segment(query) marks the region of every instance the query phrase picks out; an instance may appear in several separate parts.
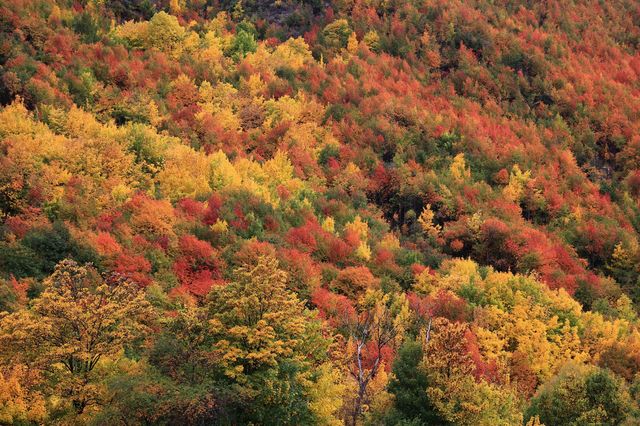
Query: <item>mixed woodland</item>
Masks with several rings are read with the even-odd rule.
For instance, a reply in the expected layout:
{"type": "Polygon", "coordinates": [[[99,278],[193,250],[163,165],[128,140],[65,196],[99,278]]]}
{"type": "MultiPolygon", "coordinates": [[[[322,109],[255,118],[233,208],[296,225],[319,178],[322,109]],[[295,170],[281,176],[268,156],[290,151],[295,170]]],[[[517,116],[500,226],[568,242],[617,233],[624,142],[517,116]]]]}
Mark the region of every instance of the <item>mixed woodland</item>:
{"type": "Polygon", "coordinates": [[[640,2],[629,0],[273,0],[0,0],[0,425],[122,425],[640,425],[640,2]]]}

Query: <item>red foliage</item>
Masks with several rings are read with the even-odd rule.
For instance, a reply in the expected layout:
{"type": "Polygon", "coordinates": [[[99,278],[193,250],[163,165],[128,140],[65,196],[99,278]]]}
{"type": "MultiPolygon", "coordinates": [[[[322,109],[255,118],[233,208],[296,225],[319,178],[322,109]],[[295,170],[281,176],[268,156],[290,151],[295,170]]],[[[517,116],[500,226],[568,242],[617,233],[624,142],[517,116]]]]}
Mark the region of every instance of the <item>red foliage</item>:
{"type": "Polygon", "coordinates": [[[379,362],[384,362],[384,368],[387,372],[391,371],[392,366],[395,355],[395,350],[388,345],[384,345],[379,351],[375,341],[371,340],[366,344],[363,351],[362,364],[363,368],[370,369],[375,365],[377,359],[379,358],[379,362]]]}
{"type": "Polygon", "coordinates": [[[113,266],[114,271],[129,278],[143,287],[149,285],[152,281],[148,274],[151,272],[151,263],[144,257],[145,256],[121,253],[116,259],[113,266]]]}
{"type": "Polygon", "coordinates": [[[217,193],[213,193],[207,202],[207,206],[204,212],[203,222],[207,225],[211,225],[215,223],[219,219],[220,215],[220,210],[223,204],[223,198],[217,193]]]}
{"type": "Polygon", "coordinates": [[[488,362],[484,360],[481,354],[476,335],[471,330],[467,329],[465,333],[465,342],[467,351],[475,367],[473,374],[477,380],[484,379],[490,382],[499,383],[500,379],[499,370],[495,360],[488,362]]]}
{"type": "Polygon", "coordinates": [[[202,241],[191,235],[185,235],[180,238],[179,243],[179,248],[182,255],[174,262],[173,269],[181,284],[193,294],[197,296],[202,296],[206,295],[214,284],[221,279],[221,265],[214,248],[207,241],[202,241]]]}
{"type": "Polygon", "coordinates": [[[332,237],[329,239],[328,250],[328,257],[330,262],[335,263],[345,263],[353,252],[353,247],[349,245],[342,240],[336,237],[332,237]]]}
{"type": "Polygon", "coordinates": [[[328,322],[330,326],[336,328],[341,326],[348,322],[353,321],[356,317],[356,311],[351,301],[346,296],[333,293],[324,288],[319,288],[313,292],[311,299],[312,302],[318,309],[320,317],[328,322]]]}
{"type": "Polygon", "coordinates": [[[323,233],[323,231],[317,221],[308,220],[304,225],[290,229],[287,234],[286,239],[288,243],[299,250],[310,253],[316,250],[317,246],[317,242],[315,235],[323,233]]]}
{"type": "Polygon", "coordinates": [[[115,238],[110,234],[106,232],[99,232],[94,240],[97,252],[101,255],[106,256],[112,256],[118,254],[122,252],[122,248],[115,238]]]}
{"type": "Polygon", "coordinates": [[[303,294],[315,289],[306,287],[313,277],[319,277],[321,273],[320,268],[314,261],[310,255],[295,249],[282,249],[279,254],[279,258],[281,259],[281,267],[289,273],[290,281],[294,281],[305,285],[305,288],[292,288],[295,292],[303,294]]]}
{"type": "Polygon", "coordinates": [[[366,266],[359,266],[357,267],[348,267],[340,271],[335,279],[331,282],[331,289],[336,292],[345,295],[354,300],[357,300],[357,296],[361,295],[368,289],[373,289],[379,287],[379,281],[366,266]]]}
{"type": "Polygon", "coordinates": [[[425,296],[421,296],[414,293],[408,293],[407,298],[411,310],[419,317],[426,320],[432,317],[441,317],[456,322],[466,322],[469,318],[470,311],[466,302],[449,291],[441,290],[434,295],[425,296]]]}
{"type": "Polygon", "coordinates": [[[111,231],[114,225],[114,222],[118,221],[122,217],[122,213],[119,211],[109,213],[104,213],[100,215],[96,218],[96,228],[101,231],[105,231],[106,232],[111,231]]]}
{"type": "Polygon", "coordinates": [[[18,238],[23,238],[25,234],[30,230],[31,224],[27,221],[20,217],[14,216],[9,217],[5,220],[5,224],[11,233],[12,233],[18,238]]]}
{"type": "Polygon", "coordinates": [[[185,198],[178,201],[177,206],[178,211],[187,219],[193,220],[194,219],[199,219],[204,216],[206,207],[205,207],[204,203],[188,198],[185,198]]]}
{"type": "Polygon", "coordinates": [[[509,172],[504,168],[503,168],[493,176],[493,178],[494,182],[501,185],[505,185],[509,183],[509,172]]]}
{"type": "Polygon", "coordinates": [[[350,247],[354,248],[354,249],[358,247],[360,243],[360,237],[357,231],[356,231],[352,229],[347,229],[344,233],[344,240],[350,247]]]}

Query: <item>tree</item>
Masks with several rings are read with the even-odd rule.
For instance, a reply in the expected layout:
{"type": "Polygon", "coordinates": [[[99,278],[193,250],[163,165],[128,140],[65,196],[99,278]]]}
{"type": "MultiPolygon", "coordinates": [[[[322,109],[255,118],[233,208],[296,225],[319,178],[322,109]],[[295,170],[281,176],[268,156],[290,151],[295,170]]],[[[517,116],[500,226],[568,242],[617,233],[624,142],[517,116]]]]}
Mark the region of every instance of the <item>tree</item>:
{"type": "Polygon", "coordinates": [[[152,47],[169,53],[175,55],[180,52],[180,44],[185,37],[185,28],[181,27],[176,17],[161,11],[153,16],[148,23],[148,28],[145,35],[145,43],[147,47],[152,47]]]}
{"type": "Polygon", "coordinates": [[[384,367],[385,361],[390,362],[391,353],[401,342],[409,317],[408,305],[404,295],[385,294],[380,291],[368,290],[361,300],[358,307],[358,314],[354,316],[349,315],[344,317],[344,324],[349,342],[346,352],[349,372],[356,383],[356,393],[353,397],[352,405],[349,410],[349,418],[345,421],[350,425],[355,426],[363,411],[363,407],[373,397],[368,392],[368,388],[384,367]]]}
{"type": "Polygon", "coordinates": [[[313,422],[316,412],[309,410],[313,394],[310,390],[319,379],[333,383],[331,370],[313,377],[312,368],[324,362],[329,341],[322,336],[319,324],[293,293],[286,289],[287,274],[279,269],[277,259],[260,255],[256,264],[242,267],[236,270],[234,281],[225,286],[214,287],[209,296],[209,324],[208,331],[213,341],[209,354],[213,367],[221,374],[220,379],[229,390],[236,389],[236,399],[228,409],[228,413],[234,413],[232,423],[269,423],[277,419],[280,424],[296,424],[313,422]],[[238,395],[246,400],[238,400],[238,395]]]}
{"type": "Polygon", "coordinates": [[[462,183],[471,177],[471,172],[466,163],[464,153],[460,153],[455,156],[450,166],[450,171],[451,175],[456,183],[462,183]]]}
{"type": "Polygon", "coordinates": [[[327,46],[333,48],[340,48],[345,47],[350,36],[352,32],[346,19],[339,19],[327,25],[323,30],[323,35],[327,46]]]}
{"type": "Polygon", "coordinates": [[[434,224],[434,220],[435,214],[431,208],[431,204],[427,204],[420,215],[418,221],[424,233],[433,238],[437,238],[441,231],[442,231],[442,227],[438,224],[434,224]]]}
{"type": "Polygon", "coordinates": [[[245,30],[244,29],[240,29],[235,36],[232,43],[229,53],[234,59],[239,60],[245,57],[249,53],[255,52],[258,46],[253,33],[245,30]]]}
{"type": "Polygon", "coordinates": [[[46,413],[45,400],[42,395],[37,389],[37,377],[33,377],[33,372],[31,372],[27,366],[21,365],[13,365],[6,368],[0,368],[0,424],[44,423],[46,419],[46,413]]]}
{"type": "Polygon", "coordinates": [[[339,272],[336,278],[331,284],[331,289],[336,292],[347,296],[352,299],[356,299],[365,293],[369,289],[377,289],[380,285],[379,279],[374,276],[368,268],[364,266],[358,267],[347,267],[339,272]]]}
{"type": "Polygon", "coordinates": [[[633,406],[627,387],[622,380],[607,371],[591,366],[568,364],[553,378],[542,386],[532,401],[525,418],[539,416],[540,422],[544,424],[580,425],[588,424],[619,425],[628,417],[633,406]]]}
{"type": "Polygon", "coordinates": [[[426,391],[430,382],[426,373],[420,366],[423,359],[422,343],[412,340],[406,340],[400,349],[393,364],[393,377],[390,382],[388,388],[394,397],[392,410],[387,421],[394,424],[405,421],[428,425],[443,424],[447,423],[445,419],[441,418],[437,411],[429,399],[426,391]]]}
{"type": "Polygon", "coordinates": [[[20,311],[0,318],[0,358],[4,364],[10,363],[30,365],[55,378],[51,383],[57,396],[69,400],[75,413],[82,414],[86,408],[101,403],[100,391],[97,385],[101,378],[93,371],[103,359],[119,357],[124,347],[132,343],[144,329],[143,322],[148,319],[151,312],[142,292],[136,286],[117,276],[102,279],[92,267],[79,265],[72,260],[64,260],[57,265],[53,273],[45,282],[45,290],[33,303],[32,309],[20,311]]]}
{"type": "Polygon", "coordinates": [[[423,344],[424,358],[422,366],[429,380],[427,395],[441,417],[450,423],[462,425],[509,425],[522,423],[522,414],[520,410],[520,403],[514,394],[507,389],[500,388],[481,379],[477,381],[473,374],[477,368],[469,351],[468,325],[459,323],[454,323],[442,318],[436,318],[433,322],[433,329],[428,328],[424,334],[423,344]]]}

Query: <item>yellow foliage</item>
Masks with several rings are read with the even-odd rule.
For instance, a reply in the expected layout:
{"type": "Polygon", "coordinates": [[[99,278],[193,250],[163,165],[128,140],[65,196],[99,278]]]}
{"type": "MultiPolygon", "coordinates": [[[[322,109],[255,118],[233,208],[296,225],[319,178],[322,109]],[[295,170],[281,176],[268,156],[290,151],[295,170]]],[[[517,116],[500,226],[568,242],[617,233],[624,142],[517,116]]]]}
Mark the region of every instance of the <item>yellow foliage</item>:
{"type": "MultiPolygon", "coordinates": [[[[149,21],[138,22],[128,21],[117,27],[113,31],[113,35],[117,38],[126,40],[130,46],[140,48],[145,48],[149,49],[154,48],[167,53],[174,57],[179,56],[184,48],[181,43],[185,40],[186,30],[179,23],[176,17],[161,11],[153,16],[149,21]]],[[[189,44],[193,44],[192,40],[189,44]]]]}
{"type": "Polygon", "coordinates": [[[147,48],[154,48],[169,53],[176,57],[180,53],[181,49],[180,45],[184,38],[186,30],[180,25],[176,17],[161,11],[153,16],[150,20],[144,41],[147,48]]]}
{"type": "Polygon", "coordinates": [[[0,370],[0,423],[5,424],[20,424],[24,422],[44,423],[47,415],[44,398],[39,392],[28,389],[36,383],[28,383],[33,380],[33,374],[27,366],[18,364],[12,366],[10,371],[4,373],[0,370]],[[26,381],[25,385],[20,381],[26,381]]]}
{"type": "Polygon", "coordinates": [[[0,138],[3,138],[9,135],[15,135],[20,134],[34,136],[38,134],[49,133],[47,126],[34,120],[29,112],[24,105],[21,99],[18,98],[8,106],[0,110],[0,138]]]}
{"type": "MultiPolygon", "coordinates": [[[[44,291],[33,301],[31,309],[23,310],[1,317],[0,326],[0,360],[11,360],[14,364],[29,363],[28,374],[55,374],[55,389],[47,389],[47,393],[58,396],[75,405],[81,404],[90,407],[100,400],[101,388],[96,379],[101,374],[91,375],[103,359],[121,356],[123,346],[131,343],[144,328],[140,321],[148,321],[151,315],[150,306],[144,298],[144,293],[136,284],[123,280],[116,285],[108,285],[95,270],[80,266],[72,260],[64,260],[57,265],[53,274],[44,281],[44,291]]],[[[20,386],[0,378],[0,388],[7,387],[9,392],[0,392],[0,404],[7,393],[14,403],[22,398],[20,386]]],[[[33,395],[33,408],[41,418],[41,403],[37,395],[33,395]]]]}
{"type": "Polygon", "coordinates": [[[221,83],[213,85],[207,81],[204,81],[200,86],[198,90],[199,101],[203,104],[210,103],[218,107],[225,105],[229,105],[229,101],[237,95],[238,90],[228,83],[221,83]]]}
{"type": "Polygon", "coordinates": [[[176,144],[169,147],[165,153],[165,163],[163,169],[159,172],[157,177],[160,188],[164,196],[174,201],[187,197],[195,198],[206,196],[211,190],[207,177],[209,170],[209,160],[204,153],[198,152],[185,145],[176,144]]]}
{"type": "Polygon", "coordinates": [[[100,137],[112,139],[116,139],[121,135],[122,131],[112,124],[104,125],[96,120],[92,114],[74,106],[65,114],[65,120],[63,126],[62,131],[66,136],[74,138],[96,138],[100,137]]]}
{"type": "Polygon", "coordinates": [[[296,71],[299,71],[305,64],[314,62],[314,60],[308,45],[302,37],[288,39],[287,41],[277,46],[272,55],[273,61],[271,66],[285,66],[291,68],[296,71]]]}
{"type": "MultiPolygon", "coordinates": [[[[244,84],[246,87],[250,95],[255,98],[261,95],[264,91],[266,87],[266,83],[264,82],[259,74],[251,74],[248,79],[244,80],[244,84]]],[[[256,99],[254,103],[261,103],[256,99]]]]}
{"type": "Polygon", "coordinates": [[[180,14],[184,6],[184,0],[170,0],[170,2],[169,6],[170,10],[173,15],[177,15],[180,14]]]}
{"type": "Polygon", "coordinates": [[[229,15],[224,11],[220,11],[212,20],[207,23],[207,27],[214,35],[220,36],[226,32],[227,32],[227,27],[230,23],[229,15]]]}
{"type": "Polygon", "coordinates": [[[469,178],[470,178],[471,174],[470,169],[466,165],[464,153],[460,153],[455,156],[453,161],[450,167],[450,172],[454,180],[458,183],[462,183],[469,178]]]}
{"type": "Polygon", "coordinates": [[[136,48],[141,48],[145,46],[145,39],[148,32],[149,23],[146,21],[141,22],[127,21],[113,29],[112,34],[117,39],[125,40],[129,46],[136,48]]]}
{"type": "Polygon", "coordinates": [[[222,75],[224,70],[225,58],[224,56],[225,42],[222,38],[217,36],[213,31],[209,31],[204,36],[203,42],[205,47],[200,49],[196,53],[197,57],[200,61],[204,62],[214,71],[217,76],[222,75]]]}
{"type": "Polygon", "coordinates": [[[394,250],[396,250],[400,248],[400,242],[396,235],[395,235],[391,233],[386,233],[378,245],[381,248],[393,251],[394,250]]]}
{"type": "Polygon", "coordinates": [[[208,177],[210,186],[213,190],[228,189],[243,189],[261,198],[266,202],[276,205],[280,203],[279,190],[284,187],[291,194],[295,194],[303,187],[303,183],[300,179],[293,177],[293,168],[285,152],[278,151],[271,160],[266,161],[262,166],[257,162],[244,158],[239,158],[233,165],[221,150],[209,156],[210,168],[208,177]]]}
{"type": "Polygon", "coordinates": [[[358,41],[355,32],[352,32],[349,37],[347,43],[347,50],[350,54],[354,54],[357,52],[358,46],[358,41]]]}
{"type": "Polygon", "coordinates": [[[208,174],[210,187],[214,190],[218,190],[227,187],[239,187],[242,182],[242,178],[228,159],[226,155],[220,150],[209,156],[210,165],[210,169],[208,174]]]}
{"type": "Polygon", "coordinates": [[[326,231],[333,234],[335,231],[335,222],[333,218],[331,217],[326,217],[323,222],[322,224],[322,228],[326,231]]]}
{"type": "Polygon", "coordinates": [[[173,226],[176,220],[174,213],[173,207],[169,201],[165,200],[153,200],[148,198],[144,198],[139,201],[136,209],[131,216],[130,223],[134,230],[141,233],[146,236],[151,237],[156,237],[160,235],[174,236],[173,226]]]}
{"type": "Polygon", "coordinates": [[[190,54],[194,54],[199,50],[201,43],[200,37],[197,33],[193,31],[189,31],[180,44],[180,48],[181,52],[186,52],[190,54]]]}
{"type": "MultiPolygon", "coordinates": [[[[542,382],[557,372],[561,365],[570,360],[596,362],[603,351],[629,334],[630,326],[627,320],[608,321],[599,313],[583,312],[581,306],[563,290],[552,290],[534,278],[496,272],[489,268],[482,279],[474,261],[456,259],[443,264],[441,275],[430,284],[457,292],[464,286],[469,286],[482,294],[484,306],[475,310],[473,327],[482,353],[489,359],[495,360],[500,365],[508,365],[512,352],[517,351],[526,357],[527,364],[542,382]]],[[[430,290],[429,285],[415,285],[425,287],[430,290]]]]}
{"type": "Polygon", "coordinates": [[[526,184],[530,181],[531,177],[531,171],[522,172],[519,166],[517,164],[513,166],[508,185],[503,189],[503,193],[505,197],[514,202],[519,203],[523,197],[526,184]]]}
{"type": "Polygon", "coordinates": [[[438,288],[438,280],[436,276],[432,275],[431,269],[427,268],[416,276],[414,285],[413,289],[416,293],[428,295],[438,288]]]}
{"type": "Polygon", "coordinates": [[[262,169],[268,185],[273,188],[279,185],[286,184],[293,178],[293,167],[285,152],[278,150],[273,157],[273,158],[267,161],[263,164],[262,169]]]}
{"type": "MultiPolygon", "coordinates": [[[[251,52],[247,54],[244,60],[246,63],[251,65],[255,72],[269,75],[273,75],[275,73],[274,66],[274,62],[275,60],[272,53],[269,50],[265,44],[259,44],[255,52],[251,52]]],[[[279,63],[279,65],[287,65],[285,64],[279,63]]]]}
{"type": "Polygon", "coordinates": [[[162,116],[160,115],[158,107],[155,101],[151,100],[148,105],[147,107],[148,111],[148,115],[150,124],[155,127],[159,126],[162,121],[162,116]]]}
{"type": "Polygon", "coordinates": [[[427,204],[420,215],[418,221],[422,228],[425,233],[432,238],[436,238],[440,233],[442,229],[441,225],[434,224],[433,221],[435,215],[431,208],[431,204],[427,204]]]}
{"type": "Polygon", "coordinates": [[[218,233],[224,233],[228,231],[228,224],[225,220],[217,219],[215,223],[210,226],[210,228],[213,232],[218,233]]]}
{"type": "Polygon", "coordinates": [[[111,191],[111,195],[116,202],[121,203],[125,202],[129,197],[132,192],[131,188],[123,184],[117,184],[111,191]]]}
{"type": "Polygon", "coordinates": [[[294,99],[287,95],[283,96],[278,99],[270,99],[264,102],[266,112],[265,127],[271,127],[283,121],[288,121],[296,123],[309,122],[319,123],[321,118],[324,113],[324,107],[315,100],[307,100],[306,96],[301,91],[294,99]]]}
{"type": "Polygon", "coordinates": [[[456,260],[444,261],[442,268],[442,274],[437,284],[443,289],[448,289],[454,291],[458,290],[461,286],[469,282],[470,277],[478,275],[478,265],[473,261],[469,259],[454,259],[456,260]]]}
{"type": "Polygon", "coordinates": [[[451,423],[463,425],[511,425],[522,424],[522,415],[518,399],[511,390],[481,381],[476,381],[472,375],[473,363],[466,349],[465,336],[468,327],[462,323],[455,323],[437,317],[433,322],[433,327],[430,340],[423,343],[423,350],[425,354],[423,367],[429,376],[429,386],[426,391],[431,401],[441,414],[451,423]]]}
{"type": "Polygon", "coordinates": [[[362,241],[358,246],[355,253],[357,257],[363,260],[368,261],[371,259],[371,250],[368,244],[364,241],[362,241]]]}
{"type": "Polygon", "coordinates": [[[316,155],[315,151],[319,141],[323,140],[325,135],[325,130],[315,123],[296,123],[289,128],[284,138],[290,146],[294,146],[302,150],[310,153],[314,158],[316,155]]]}
{"type": "Polygon", "coordinates": [[[375,30],[370,30],[370,31],[366,33],[363,40],[370,50],[374,52],[378,52],[380,49],[380,38],[378,34],[375,30]]]}
{"type": "Polygon", "coordinates": [[[369,232],[369,228],[367,223],[363,221],[359,215],[357,215],[352,222],[345,224],[345,230],[349,230],[356,233],[361,241],[366,241],[368,237],[369,232]]]}
{"type": "Polygon", "coordinates": [[[325,363],[316,369],[317,378],[314,382],[310,381],[306,382],[308,392],[311,400],[309,404],[309,408],[316,416],[319,425],[324,426],[341,426],[343,423],[337,416],[342,404],[343,396],[346,390],[346,386],[343,382],[342,376],[338,370],[334,369],[330,363],[325,363]]]}

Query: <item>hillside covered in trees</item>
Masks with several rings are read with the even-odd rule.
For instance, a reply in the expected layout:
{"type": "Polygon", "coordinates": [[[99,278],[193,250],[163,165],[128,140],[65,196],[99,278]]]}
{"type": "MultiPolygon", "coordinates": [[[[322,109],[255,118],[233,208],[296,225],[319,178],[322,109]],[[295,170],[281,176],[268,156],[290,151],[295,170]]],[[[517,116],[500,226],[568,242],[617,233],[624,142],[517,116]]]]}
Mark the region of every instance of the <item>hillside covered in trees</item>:
{"type": "Polygon", "coordinates": [[[632,0],[331,0],[1,0],[0,13],[0,425],[120,425],[640,425],[640,3],[632,0]]]}

